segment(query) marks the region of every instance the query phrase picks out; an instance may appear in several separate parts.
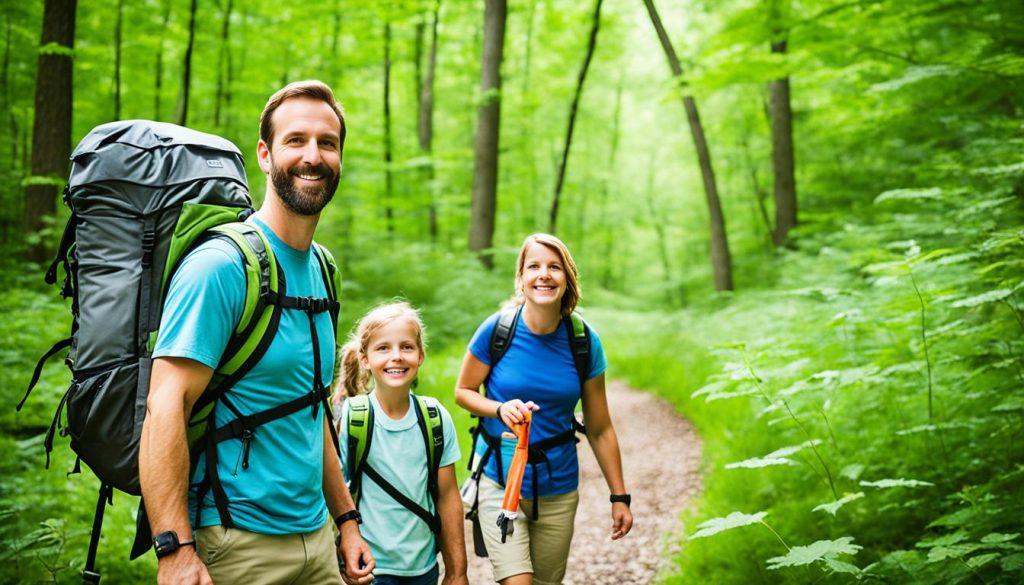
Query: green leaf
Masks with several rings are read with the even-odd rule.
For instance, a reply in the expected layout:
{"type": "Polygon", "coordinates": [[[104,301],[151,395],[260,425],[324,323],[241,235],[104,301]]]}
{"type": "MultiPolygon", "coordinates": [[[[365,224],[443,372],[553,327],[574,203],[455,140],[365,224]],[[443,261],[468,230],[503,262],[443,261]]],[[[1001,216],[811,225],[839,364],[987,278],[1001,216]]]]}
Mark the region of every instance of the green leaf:
{"type": "Polygon", "coordinates": [[[752,468],[761,468],[770,466],[785,465],[792,465],[796,464],[792,460],[785,458],[768,457],[756,458],[747,459],[747,460],[726,464],[724,469],[752,468]]]}
{"type": "Polygon", "coordinates": [[[834,573],[843,573],[857,575],[861,574],[863,571],[855,565],[834,559],[830,558],[826,558],[824,561],[825,565],[831,569],[834,573]]]}
{"type": "Polygon", "coordinates": [[[721,517],[708,520],[698,525],[698,531],[688,538],[693,539],[707,537],[721,532],[754,524],[761,523],[767,515],[766,511],[761,511],[754,514],[747,514],[740,512],[734,512],[725,517],[721,517]]]}
{"type": "Polygon", "coordinates": [[[988,553],[969,558],[966,562],[969,567],[977,569],[1000,557],[1000,553],[988,553]]]}
{"type": "Polygon", "coordinates": [[[930,201],[942,199],[943,191],[939,188],[929,188],[927,189],[896,189],[886,191],[876,196],[874,203],[878,204],[890,201],[930,201]]]}
{"type": "Polygon", "coordinates": [[[842,498],[834,502],[818,505],[811,511],[826,511],[834,517],[839,509],[846,504],[861,498],[865,496],[864,492],[857,492],[855,493],[847,494],[842,498]]]}
{"type": "Polygon", "coordinates": [[[767,569],[774,570],[785,567],[810,565],[815,562],[833,558],[839,555],[854,555],[864,547],[853,544],[853,537],[845,536],[835,540],[820,540],[810,545],[793,547],[786,556],[774,557],[767,560],[767,569]]]}
{"type": "Polygon", "coordinates": [[[55,42],[51,42],[39,47],[38,52],[41,55],[60,55],[73,58],[75,56],[75,52],[73,48],[61,45],[55,42]]]}
{"type": "Polygon", "coordinates": [[[981,542],[987,544],[1000,544],[1013,541],[1021,534],[1017,533],[1008,534],[1004,533],[990,533],[981,539],[981,542]]]}
{"type": "Polygon", "coordinates": [[[1024,553],[1014,553],[1001,558],[1000,565],[1004,572],[1014,572],[1024,570],[1024,553]]]}
{"type": "Polygon", "coordinates": [[[919,480],[898,478],[900,479],[884,479],[872,482],[862,481],[858,484],[864,487],[873,487],[882,489],[898,487],[906,487],[911,488],[933,486],[933,483],[919,480]]]}
{"type": "Polygon", "coordinates": [[[997,289],[971,297],[954,302],[951,306],[955,308],[960,308],[964,307],[969,308],[979,306],[983,304],[1000,301],[1012,295],[1013,291],[1009,289],[997,289]]]}

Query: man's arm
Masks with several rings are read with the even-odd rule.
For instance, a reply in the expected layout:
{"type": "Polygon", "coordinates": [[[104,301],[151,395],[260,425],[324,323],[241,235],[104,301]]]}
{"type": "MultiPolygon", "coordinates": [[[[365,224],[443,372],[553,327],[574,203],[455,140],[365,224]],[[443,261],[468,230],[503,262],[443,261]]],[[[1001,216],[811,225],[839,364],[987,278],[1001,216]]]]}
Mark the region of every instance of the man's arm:
{"type": "Polygon", "coordinates": [[[467,572],[467,561],[463,522],[463,505],[458,488],[454,465],[448,465],[439,469],[438,481],[439,493],[438,510],[441,521],[440,547],[445,569],[445,575],[441,585],[468,585],[467,572]]]}
{"type": "MultiPolygon", "coordinates": [[[[324,421],[323,478],[322,485],[330,516],[334,518],[355,508],[354,502],[344,481],[338,455],[333,445],[329,425],[331,424],[329,413],[325,413],[324,421]]],[[[342,537],[338,549],[344,562],[346,583],[369,584],[373,579],[372,572],[375,564],[368,546],[360,534],[357,521],[346,521],[339,528],[342,537]]]]}
{"type": "MultiPolygon", "coordinates": [[[[158,358],[153,361],[146,415],[141,432],[139,463],[140,484],[153,535],[168,531],[175,531],[182,542],[194,540],[189,521],[187,503],[188,472],[190,466],[186,432],[186,423],[193,406],[209,383],[214,370],[198,362],[183,358],[158,358]]],[[[205,567],[197,555],[195,547],[184,546],[158,560],[158,583],[211,585],[212,581],[205,567]]]]}

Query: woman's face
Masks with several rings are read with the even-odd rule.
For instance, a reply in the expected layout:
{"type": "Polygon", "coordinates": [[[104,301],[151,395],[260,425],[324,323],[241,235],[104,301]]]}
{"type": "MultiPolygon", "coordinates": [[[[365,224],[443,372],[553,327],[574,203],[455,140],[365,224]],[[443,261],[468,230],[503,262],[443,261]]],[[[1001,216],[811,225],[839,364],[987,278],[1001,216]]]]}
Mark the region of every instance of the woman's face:
{"type": "Polygon", "coordinates": [[[526,253],[520,279],[523,294],[528,302],[538,306],[558,305],[560,309],[561,300],[566,290],[566,276],[565,267],[558,254],[546,246],[535,242],[531,244],[526,253]]]}

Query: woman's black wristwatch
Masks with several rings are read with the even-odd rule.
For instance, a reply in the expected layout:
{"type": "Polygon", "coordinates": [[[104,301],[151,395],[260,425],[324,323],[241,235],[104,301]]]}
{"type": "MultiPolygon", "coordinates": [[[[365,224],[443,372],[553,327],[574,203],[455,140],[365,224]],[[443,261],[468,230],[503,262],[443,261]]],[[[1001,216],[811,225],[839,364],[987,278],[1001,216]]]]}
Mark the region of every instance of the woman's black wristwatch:
{"type": "Polygon", "coordinates": [[[624,503],[629,507],[631,503],[631,495],[627,493],[625,494],[611,494],[609,498],[610,502],[613,503],[619,502],[624,503]]]}

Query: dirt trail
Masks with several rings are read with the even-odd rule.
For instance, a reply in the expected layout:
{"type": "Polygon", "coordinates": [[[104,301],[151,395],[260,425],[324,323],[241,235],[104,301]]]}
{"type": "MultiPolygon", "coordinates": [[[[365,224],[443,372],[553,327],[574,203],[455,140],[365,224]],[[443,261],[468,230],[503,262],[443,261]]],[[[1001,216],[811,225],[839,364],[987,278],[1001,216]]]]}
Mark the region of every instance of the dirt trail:
{"type": "MultiPolygon", "coordinates": [[[[565,585],[644,584],[653,583],[658,572],[672,570],[664,560],[674,548],[675,538],[682,529],[679,513],[700,490],[701,443],[692,425],[663,400],[613,381],[608,385],[608,400],[621,448],[626,482],[632,496],[632,508],[635,523],[631,533],[620,541],[610,541],[610,506],[607,486],[588,443],[584,440],[578,445],[581,470],[580,503],[565,585]]],[[[467,521],[466,537],[470,555],[469,582],[474,585],[492,583],[489,561],[472,555],[472,535],[467,521]]]]}

